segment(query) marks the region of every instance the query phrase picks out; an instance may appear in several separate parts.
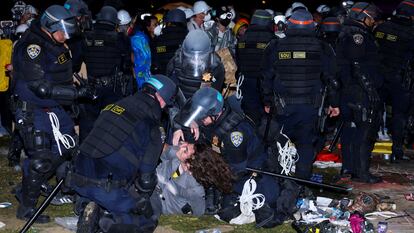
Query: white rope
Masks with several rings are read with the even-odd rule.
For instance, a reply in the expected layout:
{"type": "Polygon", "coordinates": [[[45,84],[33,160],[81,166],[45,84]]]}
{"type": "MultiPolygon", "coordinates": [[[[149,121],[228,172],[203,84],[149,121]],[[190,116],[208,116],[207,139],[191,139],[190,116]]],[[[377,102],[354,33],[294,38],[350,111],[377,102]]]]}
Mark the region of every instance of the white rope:
{"type": "Polygon", "coordinates": [[[240,206],[241,213],[244,215],[249,216],[254,214],[253,211],[254,210],[260,209],[264,204],[265,200],[265,196],[262,194],[258,193],[254,194],[255,191],[257,187],[257,185],[254,179],[251,178],[245,182],[243,189],[242,194],[239,198],[240,206]]]}
{"type": "Polygon", "coordinates": [[[58,148],[59,154],[62,155],[62,153],[60,143],[67,149],[69,149],[74,148],[76,143],[73,137],[67,134],[62,134],[60,131],[60,125],[59,120],[56,114],[52,112],[48,112],[49,116],[49,120],[50,120],[53,133],[55,141],[56,141],[58,148]]]}
{"type": "Polygon", "coordinates": [[[284,136],[287,140],[283,147],[278,141],[277,144],[279,154],[278,159],[279,163],[282,168],[281,174],[290,175],[291,172],[293,167],[299,159],[299,154],[298,154],[294,144],[291,141],[289,137],[282,132],[283,130],[283,126],[280,131],[280,135],[284,136]]]}
{"type": "Polygon", "coordinates": [[[239,100],[243,98],[241,88],[242,85],[244,80],[244,75],[242,74],[240,74],[238,80],[237,79],[236,92],[236,96],[238,100],[239,100]]]}

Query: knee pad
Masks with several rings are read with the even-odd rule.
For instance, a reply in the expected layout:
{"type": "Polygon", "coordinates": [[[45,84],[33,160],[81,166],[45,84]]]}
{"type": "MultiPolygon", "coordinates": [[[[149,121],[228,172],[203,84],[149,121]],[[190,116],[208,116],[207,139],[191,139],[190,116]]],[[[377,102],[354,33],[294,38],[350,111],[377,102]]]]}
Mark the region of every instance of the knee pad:
{"type": "Polygon", "coordinates": [[[142,193],[148,193],[152,191],[156,185],[157,183],[157,177],[155,173],[153,172],[151,173],[146,173],[140,174],[138,178],[135,181],[135,187],[142,193]]]}
{"type": "Polygon", "coordinates": [[[51,171],[53,167],[53,163],[51,159],[42,157],[38,157],[30,160],[30,169],[38,173],[47,173],[51,171]]]}

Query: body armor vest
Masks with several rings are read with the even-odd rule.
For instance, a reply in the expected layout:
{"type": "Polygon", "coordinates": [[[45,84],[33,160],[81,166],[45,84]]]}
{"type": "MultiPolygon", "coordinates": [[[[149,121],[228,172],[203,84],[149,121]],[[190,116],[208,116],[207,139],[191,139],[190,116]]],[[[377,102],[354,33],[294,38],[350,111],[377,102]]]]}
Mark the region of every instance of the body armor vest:
{"type": "MultiPolygon", "coordinates": [[[[121,149],[122,146],[126,139],[132,135],[136,126],[144,120],[150,124],[156,124],[155,120],[152,120],[148,112],[150,112],[153,107],[153,99],[152,101],[143,93],[138,93],[120,101],[115,104],[110,104],[104,108],[95,124],[95,126],[80,147],[81,153],[93,158],[101,158],[111,154],[121,149]]],[[[124,150],[120,153],[129,153],[124,150]]],[[[138,143],[141,140],[133,140],[138,143]]],[[[159,135],[161,131],[157,128],[159,135]]],[[[159,137],[160,142],[161,144],[161,135],[159,137]]],[[[156,136],[150,138],[158,138],[156,136]]]]}
{"type": "Polygon", "coordinates": [[[163,29],[163,34],[160,36],[155,38],[154,42],[155,48],[153,59],[155,67],[157,71],[156,72],[160,74],[166,74],[166,69],[168,63],[175,54],[175,53],[182,43],[184,39],[188,32],[186,28],[181,27],[177,26],[170,26],[163,29]]]}
{"type": "Polygon", "coordinates": [[[276,61],[273,63],[276,71],[276,78],[282,86],[284,90],[281,91],[283,97],[290,98],[304,96],[312,96],[320,92],[321,82],[322,64],[321,57],[324,49],[323,47],[323,43],[315,37],[291,36],[280,40],[277,47],[276,56],[276,61]]]}
{"type": "Polygon", "coordinates": [[[54,43],[41,37],[36,30],[36,31],[29,33],[24,33],[16,45],[14,50],[23,49],[26,53],[26,47],[27,47],[33,44],[41,46],[40,56],[47,56],[46,61],[51,63],[44,65],[48,66],[48,70],[44,70],[43,64],[37,63],[34,70],[29,71],[31,75],[25,75],[27,67],[25,59],[13,59],[14,68],[13,73],[14,78],[22,80],[31,81],[43,79],[45,74],[47,74],[46,78],[50,81],[52,85],[72,85],[73,78],[72,77],[72,69],[71,54],[69,50],[65,49],[62,45],[54,43]]]}
{"type": "Polygon", "coordinates": [[[120,69],[122,61],[122,53],[117,46],[119,36],[117,32],[113,31],[103,30],[93,30],[95,31],[86,32],[86,38],[87,50],[85,54],[85,61],[89,75],[94,78],[104,76],[110,76],[114,74],[117,68],[120,69]]]}
{"type": "Polygon", "coordinates": [[[399,73],[406,68],[409,59],[411,59],[413,55],[413,45],[411,44],[414,40],[414,29],[411,23],[402,21],[397,18],[393,18],[389,21],[387,21],[377,27],[374,34],[375,38],[379,45],[379,51],[381,59],[381,66],[385,73],[391,73],[395,74],[399,73]]]}
{"type": "Polygon", "coordinates": [[[241,38],[237,45],[237,60],[239,71],[248,79],[257,79],[261,77],[261,68],[258,64],[261,60],[265,49],[271,39],[275,38],[273,32],[266,28],[254,25],[247,30],[245,35],[241,38]]]}

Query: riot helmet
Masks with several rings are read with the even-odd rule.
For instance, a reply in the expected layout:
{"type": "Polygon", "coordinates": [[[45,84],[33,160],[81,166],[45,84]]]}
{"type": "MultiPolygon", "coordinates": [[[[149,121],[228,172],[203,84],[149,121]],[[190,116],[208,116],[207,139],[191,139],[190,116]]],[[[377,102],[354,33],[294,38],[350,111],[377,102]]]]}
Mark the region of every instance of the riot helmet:
{"type": "Polygon", "coordinates": [[[210,61],[210,57],[212,49],[211,41],[207,33],[202,30],[196,29],[198,30],[193,30],[188,33],[183,42],[182,47],[182,63],[183,69],[186,73],[190,74],[194,77],[201,77],[205,71],[208,67],[210,61]]]}
{"type": "Polygon", "coordinates": [[[143,87],[143,91],[151,94],[158,93],[163,99],[167,106],[171,106],[175,99],[175,97],[177,93],[177,86],[171,79],[164,75],[158,74],[156,75],[152,75],[149,79],[144,82],[143,87]]]}
{"type": "Polygon", "coordinates": [[[186,103],[180,111],[175,118],[176,122],[185,127],[190,127],[191,123],[195,122],[200,125],[203,119],[207,117],[211,117],[216,120],[223,109],[224,103],[223,96],[215,89],[210,87],[206,87],[198,90],[194,94],[186,103]]]}
{"type": "Polygon", "coordinates": [[[42,27],[52,34],[58,31],[62,31],[64,33],[65,39],[70,39],[72,35],[76,33],[77,29],[77,23],[75,17],[66,9],[62,6],[58,5],[52,5],[46,9],[41,18],[40,21],[42,27]]]}
{"type": "Polygon", "coordinates": [[[119,24],[118,13],[116,9],[114,7],[110,6],[104,6],[104,8],[103,6],[98,14],[97,13],[96,21],[99,23],[109,24],[115,26],[119,24]]]}

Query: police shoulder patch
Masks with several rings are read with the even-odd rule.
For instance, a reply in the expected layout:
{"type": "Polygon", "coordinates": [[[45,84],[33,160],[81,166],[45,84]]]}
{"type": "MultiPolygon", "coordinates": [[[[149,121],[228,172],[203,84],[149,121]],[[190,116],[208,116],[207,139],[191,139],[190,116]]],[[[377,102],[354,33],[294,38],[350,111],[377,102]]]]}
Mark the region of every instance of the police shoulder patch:
{"type": "Polygon", "coordinates": [[[242,144],[243,140],[243,133],[242,133],[238,131],[235,131],[230,134],[230,138],[232,143],[235,147],[239,147],[242,144]]]}
{"type": "Polygon", "coordinates": [[[27,51],[26,49],[28,56],[32,59],[34,59],[39,56],[39,55],[41,51],[41,47],[39,45],[35,44],[31,44],[27,47],[27,51]]]}
{"type": "Polygon", "coordinates": [[[353,39],[355,43],[355,44],[360,45],[363,43],[364,39],[363,35],[359,34],[355,34],[353,35],[353,39]]]}

